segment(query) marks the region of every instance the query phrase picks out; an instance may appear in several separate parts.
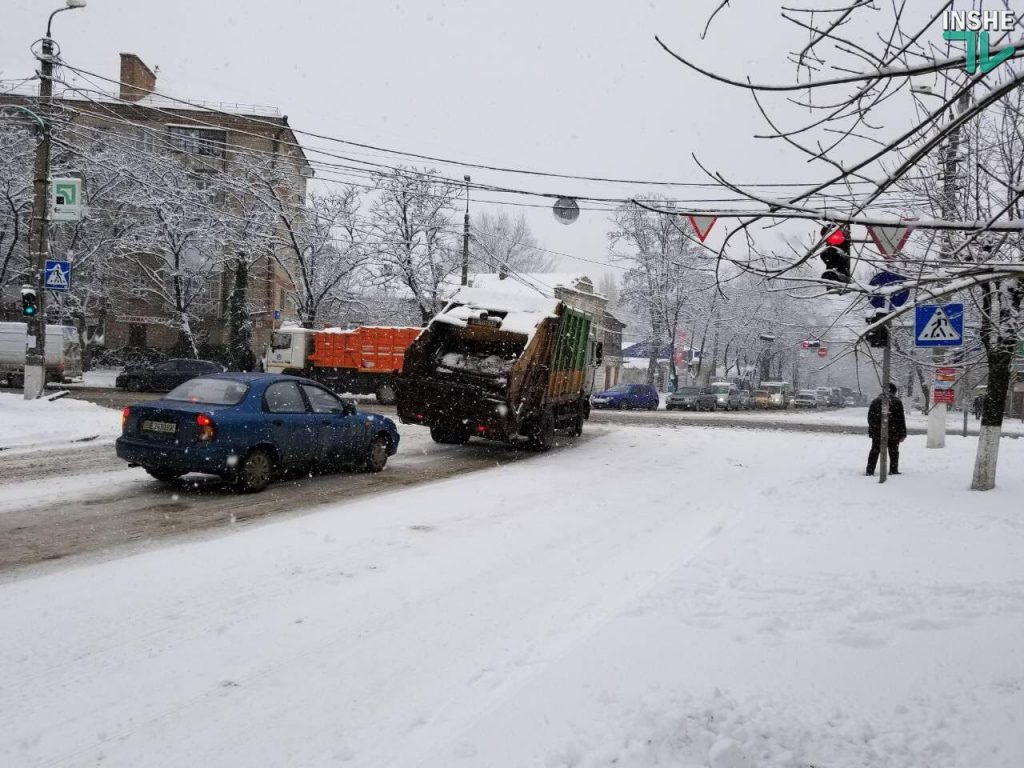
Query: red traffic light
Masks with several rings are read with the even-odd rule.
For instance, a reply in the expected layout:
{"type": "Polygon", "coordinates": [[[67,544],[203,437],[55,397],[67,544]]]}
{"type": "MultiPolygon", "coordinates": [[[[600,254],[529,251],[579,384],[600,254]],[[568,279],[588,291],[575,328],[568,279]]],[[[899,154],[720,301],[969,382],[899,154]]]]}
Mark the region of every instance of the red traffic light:
{"type": "Polygon", "coordinates": [[[837,229],[826,237],[826,243],[832,246],[841,246],[846,242],[847,236],[843,229],[837,229]]]}

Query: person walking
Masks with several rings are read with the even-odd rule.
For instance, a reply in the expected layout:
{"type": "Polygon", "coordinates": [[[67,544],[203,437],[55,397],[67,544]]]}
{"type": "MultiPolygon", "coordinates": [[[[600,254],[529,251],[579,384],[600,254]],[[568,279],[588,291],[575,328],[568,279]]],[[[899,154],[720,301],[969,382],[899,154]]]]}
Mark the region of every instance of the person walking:
{"type": "MultiPolygon", "coordinates": [[[[907,432],[904,408],[898,397],[898,391],[895,384],[890,383],[889,415],[888,424],[888,449],[890,474],[899,475],[899,445],[907,437],[907,432]]],[[[873,475],[881,451],[881,433],[882,395],[880,394],[871,402],[868,413],[869,436],[872,442],[868,457],[867,465],[865,474],[869,476],[873,475]]]]}

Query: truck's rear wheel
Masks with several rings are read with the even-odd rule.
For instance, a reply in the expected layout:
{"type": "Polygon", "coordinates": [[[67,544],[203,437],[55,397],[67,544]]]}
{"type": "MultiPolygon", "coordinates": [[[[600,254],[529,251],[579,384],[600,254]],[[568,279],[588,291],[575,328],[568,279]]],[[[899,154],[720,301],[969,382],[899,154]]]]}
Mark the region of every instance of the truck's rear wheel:
{"type": "Polygon", "coordinates": [[[395,403],[396,399],[396,395],[394,387],[391,383],[386,382],[379,385],[376,390],[375,395],[378,403],[384,405],[391,405],[395,403]]]}
{"type": "Polygon", "coordinates": [[[569,435],[575,437],[579,436],[583,434],[585,415],[582,407],[578,410],[569,432],[569,435]]]}
{"type": "Polygon", "coordinates": [[[529,441],[530,449],[540,452],[545,452],[549,450],[554,446],[555,436],[555,424],[553,414],[549,411],[545,411],[539,416],[533,432],[530,436],[529,441]]]}
{"type": "Polygon", "coordinates": [[[430,431],[431,437],[436,443],[443,444],[464,444],[469,440],[470,434],[470,430],[462,425],[450,425],[440,424],[431,426],[430,431]]]}

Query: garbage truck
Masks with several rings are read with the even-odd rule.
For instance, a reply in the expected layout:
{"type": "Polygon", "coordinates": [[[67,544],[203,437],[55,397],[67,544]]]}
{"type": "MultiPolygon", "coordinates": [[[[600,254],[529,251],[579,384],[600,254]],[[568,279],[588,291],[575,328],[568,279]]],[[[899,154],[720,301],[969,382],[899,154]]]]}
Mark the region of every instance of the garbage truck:
{"type": "Polygon", "coordinates": [[[316,330],[287,325],[274,332],[264,358],[264,371],[302,376],[318,381],[337,393],[374,394],[380,404],[393,404],[395,400],[394,380],[402,370],[406,349],[423,329],[419,327],[391,327],[363,326],[349,330],[334,328],[316,330]]]}
{"type": "Polygon", "coordinates": [[[396,381],[397,410],[401,422],[428,426],[434,442],[461,445],[474,436],[510,443],[525,439],[534,450],[545,451],[552,446],[556,431],[579,436],[589,415],[589,401],[597,366],[601,365],[602,345],[596,340],[592,316],[556,299],[470,287],[461,288],[441,312],[434,317],[407,350],[402,374],[396,381]]]}
{"type": "MultiPolygon", "coordinates": [[[[77,331],[74,327],[49,324],[46,328],[45,359],[45,381],[64,383],[81,380],[83,373],[80,341],[77,331]]],[[[27,345],[27,325],[21,322],[0,322],[0,381],[11,387],[20,388],[24,385],[25,357],[27,345]]]]}

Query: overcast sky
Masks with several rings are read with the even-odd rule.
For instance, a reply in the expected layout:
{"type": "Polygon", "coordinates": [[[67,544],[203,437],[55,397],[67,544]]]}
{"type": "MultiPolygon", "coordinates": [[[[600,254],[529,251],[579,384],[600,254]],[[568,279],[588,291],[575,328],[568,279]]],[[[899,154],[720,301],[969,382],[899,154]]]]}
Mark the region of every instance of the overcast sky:
{"type": "MultiPolygon", "coordinates": [[[[780,145],[750,138],[765,127],[747,94],[713,83],[683,68],[656,45],[655,35],[708,66],[740,78],[792,80],[793,69],[784,58],[793,29],[779,21],[776,3],[735,2],[718,17],[706,42],[698,36],[717,0],[642,2],[448,0],[436,2],[378,2],[342,0],[292,0],[282,3],[234,0],[90,0],[87,8],[57,16],[53,32],[67,61],[116,79],[120,52],[133,52],[159,71],[157,90],[182,98],[277,105],[295,127],[365,143],[487,164],[585,175],[673,181],[706,181],[690,154],[741,181],[792,181],[806,178],[807,168],[787,155],[780,145]]],[[[5,79],[31,73],[34,65],[28,46],[44,32],[47,13],[62,3],[36,0],[6,0],[0,40],[0,68],[5,79]]],[[[524,208],[543,246],[599,262],[607,259],[607,214],[586,211],[572,227],[557,224],[547,208],[524,208]]],[[[478,170],[444,167],[456,179],[468,171],[476,181],[556,193],[627,196],[644,188],[525,177],[478,170]]],[[[716,196],[709,192],[673,189],[673,197],[716,196]]]]}

